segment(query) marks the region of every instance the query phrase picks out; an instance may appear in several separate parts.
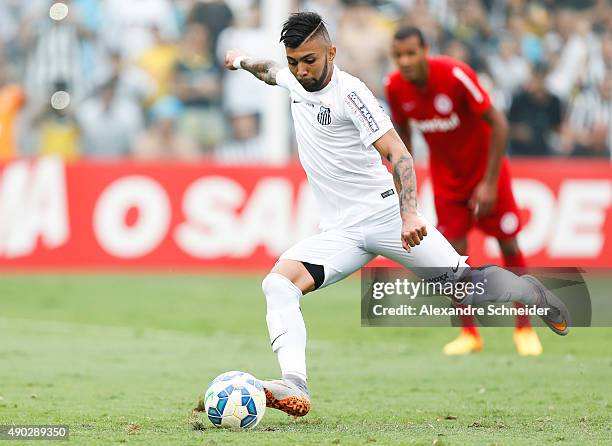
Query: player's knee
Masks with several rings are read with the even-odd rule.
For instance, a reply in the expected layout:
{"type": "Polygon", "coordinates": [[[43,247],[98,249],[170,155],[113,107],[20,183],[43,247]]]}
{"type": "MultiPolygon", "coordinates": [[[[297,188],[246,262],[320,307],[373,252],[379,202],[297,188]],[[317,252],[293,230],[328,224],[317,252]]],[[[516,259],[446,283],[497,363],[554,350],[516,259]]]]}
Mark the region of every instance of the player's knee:
{"type": "Polygon", "coordinates": [[[266,298],[267,306],[268,310],[280,309],[293,304],[295,305],[299,305],[299,299],[302,295],[302,292],[287,278],[281,274],[272,272],[267,275],[262,282],[262,290],[266,298]]]}
{"type": "Polygon", "coordinates": [[[315,281],[311,273],[305,266],[309,264],[300,261],[281,259],[274,267],[271,273],[276,273],[281,275],[288,279],[292,283],[304,294],[314,290],[315,288],[315,281]]]}

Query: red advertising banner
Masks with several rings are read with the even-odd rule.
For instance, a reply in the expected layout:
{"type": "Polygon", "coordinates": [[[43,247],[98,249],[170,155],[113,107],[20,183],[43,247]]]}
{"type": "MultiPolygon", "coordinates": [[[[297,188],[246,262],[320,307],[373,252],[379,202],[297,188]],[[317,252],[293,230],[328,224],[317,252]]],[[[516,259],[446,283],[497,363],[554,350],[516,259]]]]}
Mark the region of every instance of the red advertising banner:
{"type": "MultiPolygon", "coordinates": [[[[57,158],[18,160],[0,166],[0,270],[124,270],[128,269],[173,271],[242,269],[261,270],[269,268],[283,251],[301,239],[317,232],[318,216],[304,173],[298,164],[282,167],[195,165],[164,163],[152,164],[84,162],[67,165],[57,158]]],[[[525,226],[518,240],[531,266],[612,266],[612,166],[606,162],[530,160],[512,162],[513,186],[525,226]]],[[[498,262],[496,242],[475,232],[470,239],[470,259],[475,264],[498,262]]],[[[435,221],[431,186],[426,169],[418,169],[420,206],[427,217],[435,221]]]]}

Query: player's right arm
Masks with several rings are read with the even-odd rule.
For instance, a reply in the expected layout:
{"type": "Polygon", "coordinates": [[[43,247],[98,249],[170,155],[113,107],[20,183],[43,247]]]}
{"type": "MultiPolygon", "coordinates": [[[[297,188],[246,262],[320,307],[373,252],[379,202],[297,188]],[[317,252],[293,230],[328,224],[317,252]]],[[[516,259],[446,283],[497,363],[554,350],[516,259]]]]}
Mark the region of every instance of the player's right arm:
{"type": "Polygon", "coordinates": [[[410,253],[410,248],[420,244],[420,242],[427,234],[426,225],[423,219],[419,215],[417,211],[417,201],[416,178],[414,165],[412,157],[401,140],[397,132],[392,128],[372,144],[378,152],[389,161],[392,167],[392,172],[397,191],[399,196],[400,212],[402,223],[401,239],[403,247],[410,253]]]}
{"type": "Polygon", "coordinates": [[[277,85],[276,80],[276,76],[281,67],[276,62],[269,60],[254,61],[244,53],[238,50],[229,50],[226,54],[224,64],[226,69],[235,70],[241,68],[249,72],[262,81],[270,85],[277,85]]]}

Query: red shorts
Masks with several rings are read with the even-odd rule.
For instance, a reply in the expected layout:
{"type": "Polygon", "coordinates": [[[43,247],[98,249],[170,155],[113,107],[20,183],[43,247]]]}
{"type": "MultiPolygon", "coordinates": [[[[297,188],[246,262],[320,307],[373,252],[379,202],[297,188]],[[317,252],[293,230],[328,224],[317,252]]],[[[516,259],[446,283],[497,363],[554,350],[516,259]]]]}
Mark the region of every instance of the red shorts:
{"type": "Polygon", "coordinates": [[[487,234],[501,240],[515,237],[521,229],[520,214],[513,195],[511,187],[510,176],[502,174],[498,184],[498,193],[496,205],[492,211],[484,217],[476,218],[468,205],[469,197],[462,200],[447,199],[436,194],[434,199],[438,221],[437,229],[450,241],[464,238],[472,227],[477,227],[487,234]]]}

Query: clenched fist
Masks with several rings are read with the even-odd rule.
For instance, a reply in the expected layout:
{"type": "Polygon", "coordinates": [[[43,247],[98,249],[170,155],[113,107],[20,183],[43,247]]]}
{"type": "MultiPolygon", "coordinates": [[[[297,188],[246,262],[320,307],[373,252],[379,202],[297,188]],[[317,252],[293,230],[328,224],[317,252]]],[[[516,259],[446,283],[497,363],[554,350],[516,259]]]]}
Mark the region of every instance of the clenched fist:
{"type": "Polygon", "coordinates": [[[411,214],[410,216],[404,217],[402,226],[401,237],[403,247],[408,253],[412,249],[410,248],[420,244],[421,240],[427,235],[426,224],[424,220],[416,214],[411,214]]]}
{"type": "Polygon", "coordinates": [[[239,57],[246,57],[245,53],[239,50],[233,49],[229,50],[228,50],[225,56],[224,64],[225,68],[226,68],[230,70],[236,70],[238,69],[234,67],[234,61],[239,57]]]}

